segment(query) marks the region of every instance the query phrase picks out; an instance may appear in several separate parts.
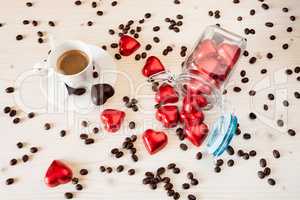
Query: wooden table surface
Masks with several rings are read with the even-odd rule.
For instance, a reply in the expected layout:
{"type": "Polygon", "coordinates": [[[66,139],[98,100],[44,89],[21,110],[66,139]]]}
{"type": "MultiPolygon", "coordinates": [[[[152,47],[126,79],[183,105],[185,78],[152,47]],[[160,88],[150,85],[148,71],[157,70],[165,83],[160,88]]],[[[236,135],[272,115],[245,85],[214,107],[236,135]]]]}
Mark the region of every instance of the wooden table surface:
{"type": "MultiPolygon", "coordinates": [[[[14,125],[11,118],[1,111],[0,118],[1,135],[0,144],[0,199],[11,200],[45,200],[64,199],[64,192],[74,192],[75,199],[92,200],[142,199],[147,200],[169,199],[161,184],[155,192],[142,184],[144,172],[154,170],[171,162],[175,162],[182,171],[179,175],[167,174],[171,177],[177,191],[181,192],[181,199],[187,199],[187,194],[191,193],[204,200],[300,200],[300,136],[291,137],[286,133],[289,128],[299,131],[299,100],[294,97],[294,92],[300,89],[296,73],[286,77],[285,68],[293,69],[300,64],[300,1],[296,0],[283,1],[279,0],[266,1],[270,7],[269,11],[262,9],[259,1],[242,1],[238,4],[223,0],[210,0],[204,1],[182,0],[181,5],[175,5],[172,0],[129,0],[119,0],[116,7],[111,7],[111,1],[101,0],[98,8],[92,8],[90,0],[83,0],[82,6],[74,6],[74,0],[65,1],[53,0],[33,0],[33,7],[26,7],[24,0],[2,1],[0,8],[0,23],[4,23],[0,30],[0,104],[3,109],[7,104],[16,108],[22,120],[20,124],[14,125]],[[151,94],[149,85],[145,85],[146,80],[140,72],[145,60],[135,61],[133,55],[116,62],[118,70],[128,75],[131,83],[123,75],[119,75],[115,86],[116,94],[104,107],[125,109],[121,102],[123,95],[139,98],[140,110],[151,107],[150,112],[134,112],[127,110],[125,126],[132,120],[137,123],[137,128],[133,130],[122,129],[118,134],[108,134],[103,131],[97,135],[90,134],[97,141],[88,147],[81,142],[78,135],[83,132],[91,132],[91,128],[101,125],[99,121],[99,109],[88,113],[58,112],[47,110],[48,104],[40,89],[40,78],[36,76],[28,77],[16,90],[14,94],[5,94],[5,87],[15,86],[17,80],[29,71],[35,63],[46,57],[49,49],[48,39],[51,34],[59,40],[77,39],[100,46],[119,41],[117,35],[108,35],[108,29],[116,29],[120,23],[125,23],[129,20],[139,20],[149,11],[153,16],[142,25],[143,30],[139,39],[143,46],[151,42],[153,49],[148,53],[159,57],[168,69],[176,73],[180,72],[180,63],[184,60],[179,54],[181,45],[187,46],[190,50],[206,26],[217,23],[234,32],[244,35],[244,28],[254,28],[256,35],[247,35],[248,43],[247,49],[251,55],[259,58],[253,66],[248,63],[249,58],[243,57],[240,61],[227,86],[229,99],[239,118],[242,133],[251,133],[252,139],[247,141],[240,136],[236,137],[232,144],[236,151],[241,148],[246,151],[257,150],[257,156],[246,161],[233,155],[235,165],[231,168],[223,165],[221,174],[214,173],[214,159],[206,153],[201,161],[195,160],[195,154],[204,148],[196,148],[186,141],[189,147],[187,153],[179,149],[180,142],[172,130],[166,130],[169,134],[169,142],[166,148],[154,156],[149,156],[144,147],[140,136],[145,128],[162,128],[155,120],[153,114],[153,96],[146,98],[144,94],[151,94]],[[70,165],[85,189],[77,193],[72,183],[51,189],[47,188],[43,181],[44,173],[53,159],[62,160],[70,165]],[[120,146],[125,137],[134,133],[139,136],[136,146],[138,150],[139,162],[133,164],[128,153],[120,160],[110,157],[110,149],[120,146]],[[260,158],[266,158],[272,171],[271,176],[277,181],[275,186],[268,185],[267,180],[260,180],[257,176],[260,158]],[[102,174],[98,169],[100,165],[115,167],[120,164],[124,164],[126,169],[132,168],[136,169],[136,176],[128,176],[126,171],[122,173],[102,174]],[[182,31],[178,33],[168,30],[168,26],[164,21],[165,17],[175,18],[178,13],[184,15],[182,31]],[[200,183],[185,192],[180,185],[187,181],[186,174],[189,170],[194,172],[200,183]],[[25,154],[30,154],[30,161],[26,163],[19,162],[16,166],[9,166],[9,159],[20,158],[25,154]],[[241,69],[246,69],[250,81],[246,84],[241,83],[239,73],[241,69]],[[208,10],[221,10],[221,19],[216,19],[208,16],[208,10]],[[172,45],[175,50],[167,56],[162,56],[161,52],[168,45],[172,45]],[[21,24],[24,19],[39,21],[37,27],[21,24]],[[83,120],[88,120],[91,124],[89,130],[83,130],[79,123],[83,120]],[[45,43],[38,44],[37,30],[44,32],[45,43]],[[27,111],[37,111],[37,116],[33,119],[26,119],[27,111]],[[37,154],[31,155],[28,149],[35,145],[41,149],[37,154]],[[10,177],[16,178],[16,183],[10,186],[5,185],[5,180],[10,177]],[[78,176],[78,170],[85,167],[90,173],[86,176],[78,176]],[[272,149],[278,149],[281,154],[281,159],[274,159],[272,149]],[[274,93],[277,98],[272,102],[267,99],[267,93],[274,93]],[[283,118],[286,126],[279,128],[276,124],[277,120],[283,118]],[[43,130],[43,126],[47,121],[54,127],[48,131],[43,130]],[[256,112],[257,120],[249,120],[248,112],[256,112]],[[62,138],[58,135],[61,129],[67,129],[67,136],[62,138]],[[24,149],[17,149],[16,144],[20,141],[26,143],[24,149]],[[235,86],[240,86],[243,90],[237,94],[231,89],[235,86]],[[268,21],[274,22],[274,28],[267,28],[264,24],[268,21]],[[160,25],[162,29],[158,32],[151,31],[154,25],[160,25]],[[158,45],[151,40],[155,36],[160,37],[161,41],[158,45]],[[258,93],[252,98],[247,94],[252,89],[258,93]],[[25,35],[22,41],[15,41],[18,34],[25,35]],[[270,60],[265,57],[269,51],[275,56],[270,60]],[[97,16],[96,10],[104,10],[104,16],[97,16]],[[286,108],[282,104],[282,100],[288,100],[290,105],[286,108]],[[269,104],[269,111],[263,111],[263,103],[269,104]],[[55,27],[47,26],[50,19],[56,23],[55,27]],[[286,27],[293,26],[293,32],[287,34],[286,27]],[[249,15],[250,8],[257,10],[254,16],[249,15]],[[289,43],[289,49],[282,50],[283,43],[289,43]],[[296,15],[296,22],[288,20],[291,15],[296,15]],[[273,34],[277,36],[276,40],[272,41],[268,37],[273,34]],[[283,7],[290,8],[288,13],[281,12],[283,7]],[[259,73],[262,68],[268,69],[266,74],[259,73]],[[243,16],[243,21],[236,21],[237,16],[243,16]],[[18,103],[17,97],[21,97],[23,106],[18,103]],[[89,20],[93,22],[93,26],[86,25],[89,20]]],[[[113,56],[117,51],[109,47],[108,52],[113,56]]],[[[226,153],[222,158],[226,161],[230,158],[226,153]]]]}

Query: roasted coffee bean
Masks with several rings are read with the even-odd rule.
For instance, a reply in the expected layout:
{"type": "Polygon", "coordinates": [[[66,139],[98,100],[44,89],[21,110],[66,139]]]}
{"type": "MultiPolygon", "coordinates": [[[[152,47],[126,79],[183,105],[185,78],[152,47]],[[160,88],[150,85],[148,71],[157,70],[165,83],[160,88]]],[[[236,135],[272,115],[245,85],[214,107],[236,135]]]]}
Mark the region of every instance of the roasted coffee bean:
{"type": "Polygon", "coordinates": [[[14,91],[14,87],[8,87],[5,89],[6,93],[13,93],[14,91]]]}
{"type": "Polygon", "coordinates": [[[267,162],[263,157],[262,160],[261,158],[259,162],[261,167],[263,168],[267,166],[267,162]]]}
{"type": "Polygon", "coordinates": [[[139,161],[138,160],[138,156],[134,154],[132,155],[131,156],[132,160],[135,162],[139,161]]]}
{"type": "Polygon", "coordinates": [[[112,7],[113,6],[115,6],[119,3],[116,1],[115,1],[111,2],[112,7]]]}
{"type": "Polygon", "coordinates": [[[158,176],[163,175],[165,172],[166,171],[164,167],[161,167],[157,169],[156,174],[158,176]]]}
{"type": "Polygon", "coordinates": [[[257,58],[255,57],[251,57],[249,60],[250,65],[251,64],[254,64],[256,62],[257,58]]]}
{"type": "Polygon", "coordinates": [[[10,178],[6,179],[6,183],[5,181],[6,185],[10,185],[14,183],[14,179],[13,178],[10,178]]]}
{"type": "Polygon", "coordinates": [[[44,129],[47,130],[49,130],[51,127],[50,123],[45,123],[44,125],[44,129]]]}
{"type": "Polygon", "coordinates": [[[265,177],[265,175],[263,171],[258,171],[257,174],[260,179],[266,178],[265,177]]]}
{"type": "Polygon", "coordinates": [[[86,145],[89,145],[94,143],[95,142],[93,138],[86,138],[88,139],[84,139],[86,140],[84,141],[86,145]]]}
{"type": "Polygon", "coordinates": [[[79,0],[77,0],[73,3],[75,3],[75,5],[81,5],[83,3],[79,0]]]}
{"type": "Polygon", "coordinates": [[[182,183],[182,188],[186,190],[190,188],[190,185],[188,183],[184,183],[183,185],[182,183]]]}
{"type": "Polygon", "coordinates": [[[243,150],[238,150],[238,152],[237,153],[239,157],[241,157],[245,154],[243,150]]]}
{"type": "Polygon", "coordinates": [[[88,139],[88,135],[84,133],[80,134],[79,138],[80,136],[80,140],[81,138],[83,140],[88,139]]]}
{"type": "Polygon", "coordinates": [[[26,6],[28,7],[32,7],[33,5],[33,3],[31,2],[26,2],[26,6]]]}
{"type": "Polygon", "coordinates": [[[266,22],[265,25],[267,27],[273,27],[275,25],[271,22],[266,22]]]}
{"type": "Polygon", "coordinates": [[[288,49],[289,45],[286,43],[282,45],[282,47],[284,50],[288,49]]]}
{"type": "Polygon", "coordinates": [[[176,165],[175,163],[170,163],[169,165],[168,163],[167,169],[173,169],[177,166],[176,165]]]}
{"type": "Polygon", "coordinates": [[[113,170],[112,167],[108,167],[107,166],[106,171],[108,174],[112,173],[113,170]]]}
{"type": "MultiPolygon", "coordinates": [[[[173,199],[176,200],[180,199],[180,194],[177,192],[175,192],[173,196],[173,199]]],[[[179,0],[178,2],[180,3],[179,0]]],[[[176,0],[175,1],[176,3],[176,0]]]]}
{"type": "Polygon", "coordinates": [[[135,170],[133,169],[129,169],[128,171],[128,175],[131,176],[135,174],[135,170]]]}
{"type": "Polygon", "coordinates": [[[251,9],[249,13],[251,15],[255,15],[256,11],[253,9],[251,9]]]}
{"type": "Polygon", "coordinates": [[[60,132],[60,136],[63,137],[66,135],[66,131],[65,130],[61,130],[60,132]]]}
{"type": "Polygon", "coordinates": [[[257,117],[255,113],[251,112],[250,114],[249,112],[249,118],[252,120],[256,119],[257,117]]]}
{"type": "Polygon", "coordinates": [[[276,181],[272,178],[269,178],[268,181],[269,185],[273,186],[276,185],[276,181]]]}
{"type": "Polygon", "coordinates": [[[287,129],[289,130],[287,131],[290,136],[295,136],[296,134],[295,130],[291,129],[287,129]]]}
{"type": "Polygon", "coordinates": [[[132,121],[129,123],[129,127],[130,129],[134,129],[135,127],[135,122],[132,121]]]}
{"type": "Polygon", "coordinates": [[[81,126],[83,127],[87,127],[88,126],[88,122],[84,120],[84,121],[81,122],[81,126]]]}
{"type": "Polygon", "coordinates": [[[22,160],[24,163],[28,161],[29,160],[29,156],[27,155],[23,155],[22,158],[22,160]]]}
{"type": "Polygon", "coordinates": [[[296,99],[300,99],[300,93],[298,92],[294,92],[294,95],[296,99]]]}
{"type": "Polygon", "coordinates": [[[264,2],[261,6],[263,9],[268,10],[269,9],[269,5],[265,3],[264,2]]]}
{"type": "Polygon", "coordinates": [[[88,170],[86,169],[81,169],[79,173],[81,174],[79,175],[83,175],[83,176],[88,174],[88,170]]]}
{"type": "Polygon", "coordinates": [[[13,119],[13,123],[16,124],[18,124],[20,122],[20,118],[17,117],[13,119]]]}
{"type": "Polygon", "coordinates": [[[280,158],[280,152],[278,150],[274,149],[273,152],[274,159],[275,157],[276,159],[280,158]]]}
{"type": "Polygon", "coordinates": [[[105,172],[106,170],[107,169],[103,166],[100,166],[99,168],[100,172],[105,172]]]}
{"type": "Polygon", "coordinates": [[[194,195],[190,194],[186,197],[188,197],[188,200],[196,200],[196,197],[194,195]]]}
{"type": "Polygon", "coordinates": [[[11,159],[9,163],[12,167],[13,166],[16,165],[18,161],[16,160],[18,159],[11,159]]]}
{"type": "Polygon", "coordinates": [[[79,183],[79,179],[75,177],[74,178],[73,177],[71,181],[73,182],[71,183],[75,185],[79,183]]]}
{"type": "Polygon", "coordinates": [[[199,184],[199,181],[198,180],[193,178],[192,180],[191,178],[191,185],[195,186],[199,184]]]}
{"type": "Polygon", "coordinates": [[[137,135],[132,135],[131,137],[131,141],[134,142],[137,140],[137,135]]]}
{"type": "Polygon", "coordinates": [[[20,149],[24,147],[22,146],[24,146],[22,142],[19,142],[15,145],[20,149]]]}
{"type": "Polygon", "coordinates": [[[197,152],[196,154],[196,158],[197,160],[201,160],[203,156],[201,152],[197,152]]]}
{"type": "Polygon", "coordinates": [[[93,77],[94,78],[98,78],[99,76],[98,72],[96,71],[95,71],[92,73],[93,77]]]}
{"type": "Polygon", "coordinates": [[[151,172],[145,172],[145,176],[153,178],[154,176],[155,175],[151,172]]]}
{"type": "Polygon", "coordinates": [[[241,88],[236,86],[233,88],[233,91],[238,93],[239,92],[241,91],[241,88]]]}
{"type": "Polygon", "coordinates": [[[234,153],[234,149],[230,146],[228,146],[226,150],[229,155],[234,155],[235,151],[234,153]]]}
{"type": "Polygon", "coordinates": [[[225,162],[221,159],[217,159],[219,160],[216,160],[216,166],[222,166],[224,163],[225,162]]]}
{"type": "Polygon", "coordinates": [[[293,21],[297,20],[296,19],[296,17],[294,16],[290,16],[290,20],[293,21]]]}
{"type": "Polygon", "coordinates": [[[117,172],[119,173],[123,171],[124,170],[124,166],[123,165],[119,165],[116,169],[117,172]]]}
{"type": "Polygon", "coordinates": [[[31,153],[37,153],[38,152],[38,148],[36,147],[31,147],[30,150],[31,153]]]}
{"type": "Polygon", "coordinates": [[[154,37],[153,40],[155,43],[159,43],[160,41],[161,40],[157,37],[154,37]]]}
{"type": "Polygon", "coordinates": [[[38,38],[38,43],[43,43],[44,42],[43,38],[38,38]]]}
{"type": "Polygon", "coordinates": [[[217,165],[214,169],[214,170],[216,173],[220,173],[221,172],[221,168],[218,166],[217,165]]]}
{"type": "Polygon", "coordinates": [[[66,199],[72,199],[73,198],[73,194],[69,192],[66,192],[64,195],[66,199]]]}
{"type": "Polygon", "coordinates": [[[244,135],[243,133],[243,138],[247,140],[251,139],[251,134],[247,133],[246,133],[244,135]]]}
{"type": "Polygon", "coordinates": [[[122,151],[118,151],[120,152],[116,153],[115,157],[117,158],[121,158],[124,154],[122,151]]]}
{"type": "Polygon", "coordinates": [[[188,146],[186,144],[182,143],[180,145],[180,149],[184,151],[187,151],[188,150],[188,146]]]}
{"type": "Polygon", "coordinates": [[[173,173],[175,174],[179,174],[180,173],[180,169],[175,167],[174,169],[173,167],[173,173]]]}
{"type": "Polygon", "coordinates": [[[17,111],[13,109],[11,109],[10,113],[9,111],[9,116],[12,117],[14,117],[17,113],[17,111]]]}
{"type": "Polygon", "coordinates": [[[50,21],[49,20],[48,25],[54,27],[55,25],[56,24],[52,21],[50,21]]]}
{"type": "Polygon", "coordinates": [[[3,112],[6,114],[10,112],[11,110],[12,109],[8,106],[6,106],[5,108],[4,106],[3,112]]]}
{"type": "Polygon", "coordinates": [[[80,184],[78,184],[75,186],[76,190],[81,191],[83,188],[84,187],[80,184]]]}
{"type": "Polygon", "coordinates": [[[99,133],[99,128],[98,127],[94,127],[92,131],[93,131],[94,135],[95,134],[99,133]]]}
{"type": "Polygon", "coordinates": [[[119,151],[119,149],[115,148],[111,150],[111,154],[117,154],[119,151]]]}
{"type": "Polygon", "coordinates": [[[32,118],[36,115],[35,114],[34,112],[30,112],[30,114],[29,112],[27,116],[29,117],[27,118],[32,118]]]}
{"type": "Polygon", "coordinates": [[[100,10],[95,13],[99,16],[101,16],[105,13],[104,12],[100,10]]]}
{"type": "Polygon", "coordinates": [[[255,150],[251,150],[249,153],[249,154],[251,157],[255,157],[257,153],[256,152],[255,150]]]}
{"type": "Polygon", "coordinates": [[[277,124],[279,127],[283,127],[284,125],[284,124],[283,120],[279,119],[278,121],[277,119],[277,124]]]}
{"type": "Polygon", "coordinates": [[[248,153],[244,153],[243,158],[244,160],[248,160],[250,157],[248,153]]]}
{"type": "Polygon", "coordinates": [[[155,26],[154,28],[153,26],[153,31],[156,32],[160,30],[160,27],[159,26],[155,26]]]}
{"type": "Polygon", "coordinates": [[[231,159],[227,161],[227,165],[228,167],[232,167],[234,164],[234,160],[231,159]]]}
{"type": "Polygon", "coordinates": [[[151,13],[147,13],[143,16],[147,19],[151,17],[151,13]]]}
{"type": "Polygon", "coordinates": [[[264,174],[265,176],[269,176],[271,173],[271,169],[268,167],[267,166],[264,170],[264,174]]]}
{"type": "Polygon", "coordinates": [[[23,36],[21,35],[17,35],[16,37],[16,41],[17,39],[18,41],[23,39],[23,36]]]}

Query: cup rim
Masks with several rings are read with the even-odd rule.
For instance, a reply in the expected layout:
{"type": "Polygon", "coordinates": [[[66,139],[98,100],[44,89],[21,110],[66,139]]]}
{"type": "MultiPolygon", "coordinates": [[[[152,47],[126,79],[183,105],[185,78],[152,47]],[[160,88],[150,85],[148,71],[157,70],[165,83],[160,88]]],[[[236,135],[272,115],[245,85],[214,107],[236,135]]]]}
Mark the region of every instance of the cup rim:
{"type": "MultiPolygon", "coordinates": [[[[67,40],[57,45],[54,50],[51,50],[51,54],[50,52],[49,57],[51,57],[51,55],[54,51],[55,53],[55,49],[67,43],[76,43],[80,45],[85,46],[83,47],[87,49],[84,51],[83,51],[88,57],[89,61],[87,66],[81,71],[75,74],[65,74],[61,73],[57,70],[57,66],[53,67],[52,67],[55,73],[59,74],[60,76],[73,77],[77,76],[85,72],[91,66],[93,62],[91,53],[88,47],[88,43],[87,45],[85,42],[78,40],[67,40]]],[[[50,62],[48,58],[47,61],[47,62],[49,66],[50,62]]],[[[75,50],[76,50],[76,48],[72,49],[75,50]]],[[[56,61],[57,63],[57,58],[56,61]]],[[[77,50],[79,50],[78,48],[77,50]]],[[[80,51],[82,51],[81,49],[80,51]]]]}

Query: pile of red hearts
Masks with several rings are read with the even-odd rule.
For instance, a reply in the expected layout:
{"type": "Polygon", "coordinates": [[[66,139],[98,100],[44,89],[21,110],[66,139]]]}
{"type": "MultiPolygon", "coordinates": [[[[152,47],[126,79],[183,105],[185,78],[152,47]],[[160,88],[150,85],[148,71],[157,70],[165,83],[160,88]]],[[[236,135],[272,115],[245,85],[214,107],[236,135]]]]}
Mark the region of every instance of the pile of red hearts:
{"type": "MultiPolygon", "coordinates": [[[[189,66],[193,67],[190,71],[195,74],[202,77],[205,81],[210,83],[217,87],[219,87],[227,78],[233,67],[237,61],[241,53],[241,49],[236,45],[223,42],[218,44],[213,40],[209,39],[205,39],[198,45],[193,53],[189,59],[190,63],[189,66]]],[[[192,91],[198,90],[199,91],[206,94],[210,94],[211,90],[203,85],[196,83],[191,82],[190,86],[192,91]]]]}

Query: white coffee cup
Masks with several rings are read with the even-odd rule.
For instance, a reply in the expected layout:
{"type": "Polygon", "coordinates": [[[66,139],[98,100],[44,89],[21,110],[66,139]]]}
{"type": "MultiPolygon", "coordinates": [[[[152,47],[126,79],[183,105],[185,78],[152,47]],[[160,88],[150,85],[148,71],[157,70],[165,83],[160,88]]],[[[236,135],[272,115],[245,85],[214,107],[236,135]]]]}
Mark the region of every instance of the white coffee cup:
{"type": "Polygon", "coordinates": [[[52,47],[51,51],[46,60],[41,63],[36,64],[34,67],[38,72],[43,73],[55,73],[60,79],[63,82],[69,86],[74,88],[85,87],[87,83],[90,80],[87,78],[91,77],[93,69],[93,62],[92,53],[91,53],[88,45],[83,42],[74,40],[69,40],[71,41],[66,41],[61,43],[56,46],[52,47]],[[62,55],[66,52],[72,50],[78,50],[85,53],[86,54],[88,59],[88,63],[86,67],[81,71],[75,74],[70,75],[64,74],[58,69],[57,62],[61,55],[62,55]]]}

